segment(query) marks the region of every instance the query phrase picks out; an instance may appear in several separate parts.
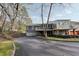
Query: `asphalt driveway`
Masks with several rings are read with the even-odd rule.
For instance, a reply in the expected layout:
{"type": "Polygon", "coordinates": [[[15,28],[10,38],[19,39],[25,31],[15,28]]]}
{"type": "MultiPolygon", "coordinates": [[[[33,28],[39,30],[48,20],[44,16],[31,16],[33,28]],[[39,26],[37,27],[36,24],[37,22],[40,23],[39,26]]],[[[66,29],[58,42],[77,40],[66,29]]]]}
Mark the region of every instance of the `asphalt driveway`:
{"type": "Polygon", "coordinates": [[[21,48],[17,50],[15,56],[79,56],[79,43],[77,42],[78,43],[69,42],[65,42],[51,41],[46,41],[41,39],[37,37],[22,37],[20,38],[15,38],[15,41],[20,44],[21,48]]]}

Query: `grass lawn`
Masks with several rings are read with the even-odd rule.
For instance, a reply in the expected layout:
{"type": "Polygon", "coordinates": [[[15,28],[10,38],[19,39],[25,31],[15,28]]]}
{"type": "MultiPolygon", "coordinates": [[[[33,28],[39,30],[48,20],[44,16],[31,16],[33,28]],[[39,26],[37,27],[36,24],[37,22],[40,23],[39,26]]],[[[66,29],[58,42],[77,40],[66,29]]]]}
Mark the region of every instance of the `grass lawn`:
{"type": "Polygon", "coordinates": [[[53,37],[49,37],[46,39],[58,41],[62,41],[73,42],[79,42],[79,38],[70,38],[64,39],[66,38],[59,38],[53,37]]]}
{"type": "Polygon", "coordinates": [[[12,41],[8,40],[4,40],[6,41],[1,41],[0,44],[0,56],[10,56],[12,54],[13,48],[12,41]]]}

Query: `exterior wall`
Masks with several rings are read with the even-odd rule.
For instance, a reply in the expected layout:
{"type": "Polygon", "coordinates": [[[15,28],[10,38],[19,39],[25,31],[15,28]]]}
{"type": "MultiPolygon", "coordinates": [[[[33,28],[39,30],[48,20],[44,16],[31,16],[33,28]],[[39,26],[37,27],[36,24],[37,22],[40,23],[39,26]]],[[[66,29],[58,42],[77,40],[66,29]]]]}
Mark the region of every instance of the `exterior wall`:
{"type": "Polygon", "coordinates": [[[75,31],[73,34],[73,31],[69,31],[69,35],[79,35],[79,31],[75,31]]]}
{"type": "Polygon", "coordinates": [[[67,31],[63,30],[63,31],[58,30],[60,31],[56,30],[58,31],[53,31],[53,35],[79,35],[79,31],[74,31],[74,34],[73,31],[65,30],[67,31]]]}
{"type": "Polygon", "coordinates": [[[56,35],[79,35],[79,31],[75,31],[73,34],[73,31],[65,30],[67,31],[63,30],[63,31],[58,30],[60,31],[56,30],[58,31],[53,31],[53,34],[56,35]]]}

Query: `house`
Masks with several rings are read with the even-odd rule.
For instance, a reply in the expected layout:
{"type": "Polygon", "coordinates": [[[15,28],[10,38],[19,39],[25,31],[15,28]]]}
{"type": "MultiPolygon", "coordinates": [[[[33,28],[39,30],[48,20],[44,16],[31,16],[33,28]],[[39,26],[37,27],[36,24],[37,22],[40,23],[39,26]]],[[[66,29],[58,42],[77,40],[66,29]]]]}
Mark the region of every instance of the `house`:
{"type": "MultiPolygon", "coordinates": [[[[32,24],[34,25],[27,26],[27,34],[25,35],[34,35],[32,36],[37,35],[44,35],[45,27],[46,29],[47,24],[41,25],[43,24],[32,24]]],[[[48,35],[52,35],[52,31],[54,27],[55,29],[55,24],[48,24],[48,28],[46,30],[48,33],[48,35]]]]}
{"type": "Polygon", "coordinates": [[[64,20],[58,20],[51,22],[54,24],[56,24],[56,28],[54,29],[53,30],[53,35],[79,35],[79,22],[71,21],[68,19],[64,20]]]}
{"type": "MultiPolygon", "coordinates": [[[[48,35],[79,35],[79,22],[71,21],[69,20],[71,19],[64,19],[60,20],[50,21],[46,30],[48,35]]],[[[42,25],[43,24],[34,24],[36,25],[32,25],[28,26],[28,30],[30,30],[31,30],[31,34],[33,32],[38,34],[38,33],[42,35],[44,35],[43,32],[44,32],[47,25],[46,24],[42,25]]],[[[29,31],[29,32],[30,32],[30,31],[29,31]]]]}

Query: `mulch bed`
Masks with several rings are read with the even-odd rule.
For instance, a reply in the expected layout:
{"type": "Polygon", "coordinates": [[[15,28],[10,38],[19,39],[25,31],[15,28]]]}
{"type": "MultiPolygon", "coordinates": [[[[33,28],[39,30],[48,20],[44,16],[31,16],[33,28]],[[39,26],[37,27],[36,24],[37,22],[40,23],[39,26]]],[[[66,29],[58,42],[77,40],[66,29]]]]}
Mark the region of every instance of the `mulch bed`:
{"type": "Polygon", "coordinates": [[[0,32],[0,41],[3,40],[9,39],[8,40],[15,38],[24,37],[25,35],[25,33],[13,32],[8,32],[10,33],[5,33],[1,34],[0,32]]]}
{"type": "Polygon", "coordinates": [[[3,34],[0,34],[0,41],[6,40],[3,34]]]}
{"type": "Polygon", "coordinates": [[[25,36],[25,33],[13,32],[9,33],[10,36],[14,38],[22,37],[25,36]]]}

